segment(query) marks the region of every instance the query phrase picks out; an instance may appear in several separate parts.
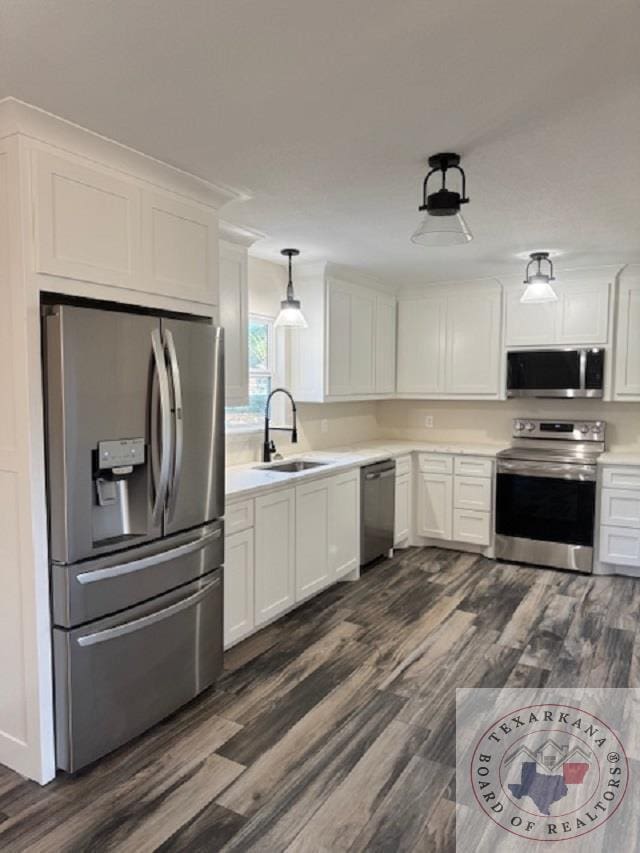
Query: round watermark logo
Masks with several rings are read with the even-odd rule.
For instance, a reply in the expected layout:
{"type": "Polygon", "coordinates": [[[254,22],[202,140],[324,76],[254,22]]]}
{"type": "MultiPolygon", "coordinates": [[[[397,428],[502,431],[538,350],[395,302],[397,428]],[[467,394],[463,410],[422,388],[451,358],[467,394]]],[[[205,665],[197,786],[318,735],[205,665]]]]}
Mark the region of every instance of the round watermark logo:
{"type": "Polygon", "coordinates": [[[534,841],[559,841],[582,836],[598,828],[614,815],[624,799],[629,779],[629,766],[623,745],[614,730],[604,721],[582,708],[559,704],[539,704],[513,710],[499,718],[484,732],[474,749],[469,770],[473,793],[480,807],[491,820],[506,831],[534,841]]]}

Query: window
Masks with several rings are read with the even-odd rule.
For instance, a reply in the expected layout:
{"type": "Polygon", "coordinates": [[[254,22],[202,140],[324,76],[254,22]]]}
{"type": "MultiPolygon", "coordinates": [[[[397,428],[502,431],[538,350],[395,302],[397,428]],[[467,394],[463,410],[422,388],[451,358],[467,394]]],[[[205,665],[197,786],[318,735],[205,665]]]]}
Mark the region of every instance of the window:
{"type": "Polygon", "coordinates": [[[248,335],[249,387],[249,400],[246,406],[226,407],[226,428],[237,429],[256,427],[262,425],[266,400],[274,384],[275,360],[273,318],[258,315],[250,315],[248,335]]]}

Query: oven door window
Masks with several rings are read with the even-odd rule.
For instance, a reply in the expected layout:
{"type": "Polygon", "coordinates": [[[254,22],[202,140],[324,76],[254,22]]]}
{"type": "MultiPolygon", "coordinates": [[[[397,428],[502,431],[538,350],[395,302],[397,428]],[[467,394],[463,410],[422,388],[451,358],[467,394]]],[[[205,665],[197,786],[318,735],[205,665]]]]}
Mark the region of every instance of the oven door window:
{"type": "Polygon", "coordinates": [[[580,367],[579,352],[573,351],[544,351],[508,352],[508,372],[507,381],[508,389],[526,391],[580,389],[580,367]]]}
{"type": "Polygon", "coordinates": [[[593,546],[596,483],[589,482],[527,476],[512,474],[497,474],[496,531],[500,535],[576,545],[593,546]]]}

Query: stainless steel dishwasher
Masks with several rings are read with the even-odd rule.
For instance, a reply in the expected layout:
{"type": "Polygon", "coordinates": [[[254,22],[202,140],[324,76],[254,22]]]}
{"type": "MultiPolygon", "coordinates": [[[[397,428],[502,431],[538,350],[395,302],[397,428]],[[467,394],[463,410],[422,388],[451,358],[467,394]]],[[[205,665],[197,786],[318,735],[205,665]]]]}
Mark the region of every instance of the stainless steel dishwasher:
{"type": "Polygon", "coordinates": [[[389,459],[361,468],[361,565],[365,565],[380,556],[388,554],[393,547],[394,539],[395,495],[395,460],[389,459]]]}

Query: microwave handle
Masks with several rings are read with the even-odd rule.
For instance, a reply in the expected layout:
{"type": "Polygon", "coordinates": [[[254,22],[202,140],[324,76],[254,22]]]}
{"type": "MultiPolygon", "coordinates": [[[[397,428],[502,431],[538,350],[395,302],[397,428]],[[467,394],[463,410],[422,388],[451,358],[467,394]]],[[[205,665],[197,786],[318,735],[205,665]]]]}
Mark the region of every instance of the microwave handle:
{"type": "Polygon", "coordinates": [[[587,361],[587,350],[582,348],[579,352],[579,384],[581,390],[586,390],[586,383],[587,361]]]}

